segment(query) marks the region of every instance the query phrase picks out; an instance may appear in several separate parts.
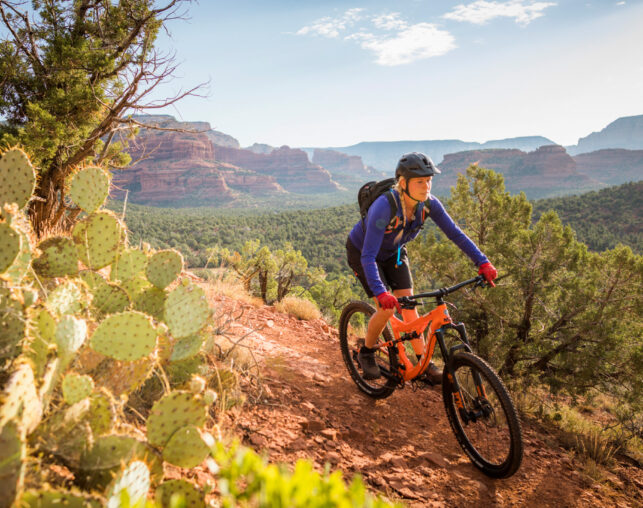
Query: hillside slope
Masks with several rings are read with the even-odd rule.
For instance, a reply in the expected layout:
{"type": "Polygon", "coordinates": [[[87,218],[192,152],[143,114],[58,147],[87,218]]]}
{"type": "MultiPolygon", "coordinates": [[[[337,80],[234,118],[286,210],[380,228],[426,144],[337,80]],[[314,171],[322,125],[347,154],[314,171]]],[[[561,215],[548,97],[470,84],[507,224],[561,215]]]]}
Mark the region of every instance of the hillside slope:
{"type": "Polygon", "coordinates": [[[392,499],[399,499],[413,507],[440,506],[639,506],[643,501],[642,486],[635,468],[622,466],[603,484],[596,483],[578,471],[579,463],[557,444],[554,438],[532,423],[523,422],[526,449],[522,467],[511,479],[491,480],[478,471],[460,449],[448,425],[439,389],[432,388],[416,391],[409,389],[398,391],[386,400],[376,401],[361,394],[348,376],[339,351],[337,331],[320,320],[307,322],[276,312],[270,307],[256,307],[215,295],[212,303],[226,315],[244,316],[229,326],[228,335],[250,348],[259,363],[263,381],[260,403],[242,408],[230,421],[248,445],[265,453],[271,461],[293,464],[300,458],[311,459],[320,472],[326,463],[344,472],[347,478],[360,473],[370,488],[392,499]]]}

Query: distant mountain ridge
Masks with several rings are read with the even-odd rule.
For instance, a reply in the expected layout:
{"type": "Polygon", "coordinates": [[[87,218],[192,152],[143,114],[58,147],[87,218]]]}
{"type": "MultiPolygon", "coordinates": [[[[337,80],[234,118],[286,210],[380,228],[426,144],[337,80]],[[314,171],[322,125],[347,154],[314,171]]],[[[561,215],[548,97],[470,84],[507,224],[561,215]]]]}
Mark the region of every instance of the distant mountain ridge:
{"type": "Polygon", "coordinates": [[[585,137],[579,139],[577,145],[567,147],[567,151],[572,155],[591,152],[604,149],[614,149],[643,150],[643,115],[622,117],[614,121],[598,132],[594,132],[585,137]]]}
{"type": "MultiPolygon", "coordinates": [[[[457,139],[443,140],[364,142],[345,147],[332,147],[326,148],[347,154],[361,156],[364,163],[381,171],[389,172],[394,169],[401,155],[405,153],[416,151],[429,155],[436,164],[440,163],[446,154],[464,151],[498,148],[507,149],[516,149],[524,151],[533,151],[541,146],[556,144],[551,140],[541,136],[530,136],[488,141],[484,143],[462,141],[457,139]]],[[[315,148],[302,148],[310,154],[315,148]]]]}
{"type": "MultiPolygon", "coordinates": [[[[143,129],[127,148],[135,163],[124,170],[115,172],[113,197],[123,197],[126,192],[132,202],[169,206],[255,206],[255,202],[290,203],[303,202],[319,206],[340,200],[354,199],[355,191],[366,181],[379,180],[391,174],[401,154],[411,151],[422,151],[429,154],[443,171],[438,184],[444,188],[454,184],[458,175],[475,163],[504,174],[506,188],[512,192],[524,191],[530,199],[577,193],[631,181],[641,180],[643,176],[643,150],[610,148],[572,156],[562,147],[541,136],[520,137],[476,143],[452,140],[368,142],[337,149],[275,147],[257,143],[243,149],[233,136],[212,129],[208,122],[181,122],[168,115],[136,116],[138,122],[156,125],[167,130],[143,129]]],[[[617,144],[616,132],[622,133],[621,144],[635,141],[642,116],[619,119],[592,138],[595,142],[607,131],[606,138],[617,144]]]]}

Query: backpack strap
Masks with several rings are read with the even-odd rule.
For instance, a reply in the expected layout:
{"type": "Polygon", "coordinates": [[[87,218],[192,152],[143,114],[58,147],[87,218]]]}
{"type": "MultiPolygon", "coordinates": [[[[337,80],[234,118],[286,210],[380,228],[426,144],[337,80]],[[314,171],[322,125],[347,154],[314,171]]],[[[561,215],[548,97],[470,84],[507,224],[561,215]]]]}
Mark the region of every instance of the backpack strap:
{"type": "MultiPolygon", "coordinates": [[[[397,216],[398,206],[392,191],[392,189],[385,193],[386,196],[389,203],[391,214],[391,218],[389,223],[397,216]]],[[[365,221],[366,217],[362,217],[362,228],[365,233],[366,227],[365,221]]]]}

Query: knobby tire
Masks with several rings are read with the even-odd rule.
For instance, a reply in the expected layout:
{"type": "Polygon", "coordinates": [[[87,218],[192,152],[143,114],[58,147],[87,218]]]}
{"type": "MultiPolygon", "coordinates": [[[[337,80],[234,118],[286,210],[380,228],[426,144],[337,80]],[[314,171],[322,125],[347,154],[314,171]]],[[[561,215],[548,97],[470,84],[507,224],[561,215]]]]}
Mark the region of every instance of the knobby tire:
{"type": "Polygon", "coordinates": [[[491,400],[487,407],[494,406],[490,416],[480,418],[476,421],[464,422],[460,415],[453,393],[453,384],[449,379],[448,370],[444,369],[443,382],[443,398],[448,419],[460,445],[475,466],[488,476],[495,478],[506,478],[511,476],[519,469],[523,455],[523,446],[521,426],[515,407],[504,384],[492,368],[482,359],[470,353],[460,352],[453,356],[453,369],[464,399],[463,404],[470,411],[476,403],[476,390],[471,388],[473,376],[468,376],[467,372],[477,371],[481,377],[488,395],[484,399],[478,398],[484,404],[491,400]],[[505,444],[506,452],[496,452],[500,441],[505,444]],[[488,451],[483,450],[481,444],[485,442],[490,443],[488,451]]]}
{"type": "MultiPolygon", "coordinates": [[[[357,352],[364,339],[365,333],[357,333],[355,326],[360,321],[367,325],[370,318],[375,311],[374,306],[362,301],[353,301],[345,306],[340,317],[339,326],[339,337],[342,356],[351,377],[361,391],[372,398],[379,399],[387,397],[393,393],[398,382],[384,376],[375,380],[365,380],[356,357],[357,352]]],[[[391,370],[391,351],[385,350],[377,354],[377,362],[381,369],[391,370]]],[[[388,324],[378,339],[381,342],[393,340],[388,324]]]]}

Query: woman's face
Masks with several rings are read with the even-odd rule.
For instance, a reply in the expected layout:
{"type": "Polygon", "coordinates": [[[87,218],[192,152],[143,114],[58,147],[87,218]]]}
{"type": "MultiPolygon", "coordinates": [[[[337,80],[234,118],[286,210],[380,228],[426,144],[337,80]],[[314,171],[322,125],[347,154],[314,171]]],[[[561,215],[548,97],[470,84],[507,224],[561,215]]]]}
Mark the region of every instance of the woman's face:
{"type": "Polygon", "coordinates": [[[411,178],[407,181],[407,191],[414,200],[425,201],[429,198],[431,189],[432,181],[432,177],[417,177],[411,178]]]}

